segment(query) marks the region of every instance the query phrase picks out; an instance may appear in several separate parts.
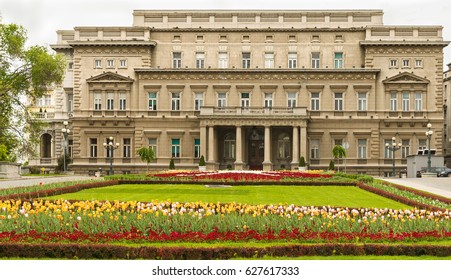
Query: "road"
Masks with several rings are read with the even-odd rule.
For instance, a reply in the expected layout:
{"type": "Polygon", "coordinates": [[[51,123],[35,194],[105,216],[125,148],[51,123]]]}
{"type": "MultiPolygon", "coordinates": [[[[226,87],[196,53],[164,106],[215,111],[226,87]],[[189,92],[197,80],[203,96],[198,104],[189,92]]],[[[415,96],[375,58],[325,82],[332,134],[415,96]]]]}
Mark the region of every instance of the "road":
{"type": "Polygon", "coordinates": [[[95,180],[99,179],[95,177],[83,176],[70,175],[72,176],[65,176],[43,177],[32,177],[24,176],[18,179],[8,180],[10,179],[0,179],[0,189],[18,187],[26,186],[41,185],[39,183],[46,184],[69,181],[76,181],[95,180]]]}
{"type": "Polygon", "coordinates": [[[397,184],[417,189],[431,193],[439,195],[444,197],[451,198],[451,177],[440,177],[438,178],[395,178],[391,179],[387,178],[382,178],[383,180],[397,184]]]}

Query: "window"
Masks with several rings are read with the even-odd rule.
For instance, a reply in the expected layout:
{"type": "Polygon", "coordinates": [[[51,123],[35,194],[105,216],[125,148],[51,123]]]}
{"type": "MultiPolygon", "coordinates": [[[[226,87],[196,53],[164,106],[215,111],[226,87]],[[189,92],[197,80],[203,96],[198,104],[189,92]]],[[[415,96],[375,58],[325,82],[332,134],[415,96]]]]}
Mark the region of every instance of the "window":
{"type": "Polygon", "coordinates": [[[171,141],[171,154],[172,158],[180,158],[180,153],[181,149],[180,140],[179,138],[173,138],[171,141]]]}
{"type": "Polygon", "coordinates": [[[126,110],[126,93],[122,92],[120,93],[119,94],[119,110],[126,110]]]}
{"type": "Polygon", "coordinates": [[[175,41],[180,42],[181,40],[181,36],[179,35],[174,35],[173,37],[173,41],[175,41]]]}
{"type": "Polygon", "coordinates": [[[402,62],[402,67],[405,68],[410,68],[410,59],[403,59],[402,62]]]}
{"type": "Polygon", "coordinates": [[[266,35],[265,40],[267,42],[273,42],[273,35],[266,35]]]}
{"type": "Polygon", "coordinates": [[[107,59],[107,68],[113,68],[115,67],[115,63],[113,62],[116,62],[112,59],[107,59]]]}
{"type": "Polygon", "coordinates": [[[393,158],[393,151],[387,148],[387,143],[388,145],[388,147],[392,147],[392,139],[385,139],[384,142],[384,156],[386,159],[390,159],[393,158]]]}
{"type": "Polygon", "coordinates": [[[248,93],[241,93],[241,107],[244,108],[248,108],[250,105],[250,94],[248,93]]]}
{"type": "Polygon", "coordinates": [[[95,62],[95,68],[101,68],[102,66],[102,60],[100,59],[96,59],[95,62]]]}
{"type": "Polygon", "coordinates": [[[219,40],[221,42],[227,42],[227,35],[220,35],[219,40]]]}
{"type": "Polygon", "coordinates": [[[249,69],[251,64],[251,53],[249,52],[243,52],[242,55],[242,68],[247,69],[249,69]]]}
{"type": "Polygon", "coordinates": [[[291,157],[291,144],[289,136],[286,134],[282,134],[279,136],[278,143],[278,158],[285,159],[287,159],[291,157]]]}
{"type": "Polygon", "coordinates": [[[421,59],[415,59],[415,68],[422,68],[423,66],[423,60],[421,59]]]}
{"type": "Polygon", "coordinates": [[[264,57],[265,68],[274,68],[274,53],[266,53],[265,52],[264,57]]]}
{"type": "Polygon", "coordinates": [[[296,39],[296,35],[289,35],[288,37],[288,41],[291,42],[296,42],[297,40],[296,39]]]}
{"type": "Polygon", "coordinates": [[[292,69],[297,68],[297,53],[293,52],[289,52],[291,53],[288,53],[288,68],[292,69]]]}
{"type": "Polygon", "coordinates": [[[226,107],[227,105],[227,98],[226,93],[218,93],[218,107],[221,108],[226,107]]]}
{"type": "Polygon", "coordinates": [[[197,52],[196,55],[196,68],[204,68],[205,66],[205,53],[203,52],[197,52]]]}
{"type": "Polygon", "coordinates": [[[97,156],[97,138],[90,138],[89,141],[89,148],[90,152],[89,156],[92,158],[96,158],[97,156]]]}
{"type": "Polygon", "coordinates": [[[419,143],[418,150],[427,150],[427,139],[419,139],[419,143]]]}
{"type": "Polygon", "coordinates": [[[343,42],[343,35],[339,34],[338,34],[336,35],[335,36],[335,41],[338,42],[343,42]]]}
{"type": "Polygon", "coordinates": [[[68,140],[68,153],[71,158],[73,158],[73,140],[68,140]]]}
{"type": "Polygon", "coordinates": [[[127,66],[127,60],[126,59],[122,59],[118,62],[120,62],[120,68],[126,68],[127,66]]]}
{"type": "Polygon", "coordinates": [[[401,150],[402,158],[404,159],[408,156],[410,155],[410,140],[408,139],[402,139],[402,145],[401,150]]]}
{"type": "Polygon", "coordinates": [[[334,139],[334,146],[342,146],[343,148],[343,139],[334,139]]]}
{"type": "Polygon", "coordinates": [[[244,41],[249,42],[250,40],[250,36],[248,35],[243,35],[242,37],[242,41],[244,41]]]}
{"type": "Polygon", "coordinates": [[[358,93],[358,111],[366,111],[367,109],[367,94],[365,93],[358,93]]]}
{"type": "Polygon", "coordinates": [[[194,158],[200,158],[201,154],[200,156],[200,139],[196,139],[198,138],[194,139],[194,158]]]}
{"type": "MultiPolygon", "coordinates": [[[[106,157],[109,158],[113,158],[114,156],[114,149],[106,149],[106,157]]],[[[114,144],[114,140],[110,140],[109,138],[106,138],[104,143],[107,143],[105,144],[110,145],[110,142],[113,146],[114,144]]]]}
{"type": "Polygon", "coordinates": [[[131,139],[129,138],[124,138],[123,141],[123,157],[126,158],[130,158],[131,156],[131,139]]]}
{"type": "Polygon", "coordinates": [[[396,59],[390,59],[389,62],[390,63],[389,67],[392,68],[397,68],[398,66],[398,60],[396,59]]]}
{"type": "Polygon", "coordinates": [[[195,93],[194,106],[194,110],[196,111],[200,111],[202,106],[203,106],[203,93],[195,93]]]}
{"type": "Polygon", "coordinates": [[[148,138],[148,147],[151,148],[154,154],[154,158],[158,157],[157,156],[157,139],[155,138],[148,138]]]}
{"type": "Polygon", "coordinates": [[[310,158],[313,159],[319,159],[320,157],[320,151],[319,147],[320,141],[316,139],[312,140],[310,140],[310,158]]]}
{"type": "Polygon", "coordinates": [[[316,111],[320,110],[320,94],[318,93],[311,93],[311,109],[312,111],[316,111]]]}
{"type": "Polygon", "coordinates": [[[272,108],[273,104],[273,93],[265,93],[264,107],[267,108],[272,108]]]}
{"type": "Polygon", "coordinates": [[[155,92],[149,92],[148,95],[148,108],[150,111],[155,110],[157,110],[157,93],[155,92]]]}
{"type": "Polygon", "coordinates": [[[367,157],[367,140],[365,139],[358,139],[358,159],[366,159],[367,157]]]}
{"type": "Polygon", "coordinates": [[[320,36],[318,35],[312,35],[312,42],[319,42],[320,40],[320,36]]]}
{"type": "Polygon", "coordinates": [[[175,68],[180,68],[182,67],[182,63],[181,52],[174,52],[173,54],[172,67],[175,68]]]}
{"type": "Polygon", "coordinates": [[[235,137],[232,133],[228,133],[224,138],[224,158],[229,159],[234,159],[235,157],[235,137]]]}
{"type": "Polygon", "coordinates": [[[343,111],[343,93],[335,93],[334,100],[334,110],[337,111],[343,111]]]}
{"type": "Polygon", "coordinates": [[[414,99],[414,110],[417,111],[422,111],[422,93],[420,92],[415,92],[414,99]]]}
{"type": "Polygon", "coordinates": [[[337,52],[336,54],[335,52],[334,59],[334,68],[338,69],[343,68],[344,64],[343,66],[343,53],[341,52],[337,52]]]}
{"type": "Polygon", "coordinates": [[[196,41],[204,41],[204,36],[202,35],[197,35],[196,37],[196,41]]]}
{"type": "Polygon", "coordinates": [[[181,101],[180,97],[180,93],[171,93],[171,98],[172,96],[171,103],[171,109],[174,111],[179,111],[180,109],[180,101],[181,101]]]}
{"type": "Polygon", "coordinates": [[[402,95],[402,111],[409,111],[410,109],[410,97],[409,92],[403,92],[402,95]]]}
{"type": "Polygon", "coordinates": [[[69,62],[68,65],[68,69],[70,70],[74,69],[73,68],[74,63],[73,62],[69,62]]]}
{"type": "Polygon", "coordinates": [[[220,52],[218,55],[218,68],[228,68],[228,56],[227,52],[220,52]]]}
{"type": "Polygon", "coordinates": [[[102,101],[102,97],[101,93],[95,93],[94,96],[94,110],[101,110],[102,108],[101,109],[102,101]]]}
{"type": "Polygon", "coordinates": [[[114,94],[113,92],[109,92],[108,94],[107,92],[107,110],[114,110],[114,94]]]}
{"type": "Polygon", "coordinates": [[[297,97],[296,99],[297,94],[292,92],[290,93],[288,93],[288,105],[287,103],[288,108],[292,108],[296,107],[296,101],[297,97]]]}
{"type": "Polygon", "coordinates": [[[320,68],[320,53],[318,52],[314,52],[310,55],[312,55],[312,68],[316,69],[319,68],[320,68]]]}
{"type": "Polygon", "coordinates": [[[68,103],[67,103],[68,105],[68,112],[73,112],[73,94],[68,94],[67,97],[68,101],[67,99],[68,103]]]}
{"type": "Polygon", "coordinates": [[[397,93],[395,92],[391,92],[390,95],[390,111],[397,111],[397,93]]]}

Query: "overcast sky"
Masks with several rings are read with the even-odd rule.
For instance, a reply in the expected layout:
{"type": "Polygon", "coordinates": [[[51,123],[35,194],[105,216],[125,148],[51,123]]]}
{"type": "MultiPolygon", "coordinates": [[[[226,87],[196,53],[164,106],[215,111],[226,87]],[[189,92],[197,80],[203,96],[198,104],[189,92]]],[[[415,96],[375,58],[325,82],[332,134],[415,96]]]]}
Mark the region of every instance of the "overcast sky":
{"type": "MultiPolygon", "coordinates": [[[[443,39],[451,42],[451,0],[373,0],[369,1],[357,0],[228,0],[0,0],[0,15],[5,23],[17,23],[22,25],[27,29],[30,44],[48,45],[56,42],[56,30],[63,29],[72,29],[76,26],[132,26],[132,11],[138,9],[269,9],[293,9],[297,10],[316,9],[382,9],[384,13],[384,25],[440,25],[444,27],[443,39]]],[[[445,48],[445,65],[451,62],[451,45],[445,48]]]]}

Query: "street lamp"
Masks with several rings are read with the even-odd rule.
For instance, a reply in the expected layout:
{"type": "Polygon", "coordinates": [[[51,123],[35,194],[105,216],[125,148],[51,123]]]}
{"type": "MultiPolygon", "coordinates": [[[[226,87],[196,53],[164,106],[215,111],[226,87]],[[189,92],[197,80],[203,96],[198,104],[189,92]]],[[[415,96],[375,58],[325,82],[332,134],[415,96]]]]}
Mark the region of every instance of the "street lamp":
{"type": "Polygon", "coordinates": [[[394,152],[392,154],[392,176],[395,177],[395,152],[401,148],[402,144],[403,143],[396,143],[396,138],[394,137],[392,137],[392,141],[391,145],[388,143],[385,144],[387,150],[394,152]]]}
{"type": "Polygon", "coordinates": [[[103,143],[104,148],[107,150],[108,155],[110,158],[110,164],[109,175],[113,175],[113,170],[112,166],[113,160],[113,150],[119,148],[119,143],[114,144],[113,142],[113,138],[111,135],[108,139],[108,143],[103,143]]]}
{"type": "Polygon", "coordinates": [[[427,168],[427,172],[430,173],[431,171],[431,149],[430,147],[431,139],[433,132],[431,129],[432,126],[431,123],[428,123],[427,125],[428,131],[425,132],[426,136],[428,140],[428,155],[427,168]]]}
{"type": "Polygon", "coordinates": [[[64,121],[63,123],[64,127],[60,130],[62,131],[64,140],[63,145],[63,169],[65,173],[67,171],[66,160],[67,147],[68,135],[70,133],[70,129],[67,128],[68,124],[68,121],[64,121]]]}

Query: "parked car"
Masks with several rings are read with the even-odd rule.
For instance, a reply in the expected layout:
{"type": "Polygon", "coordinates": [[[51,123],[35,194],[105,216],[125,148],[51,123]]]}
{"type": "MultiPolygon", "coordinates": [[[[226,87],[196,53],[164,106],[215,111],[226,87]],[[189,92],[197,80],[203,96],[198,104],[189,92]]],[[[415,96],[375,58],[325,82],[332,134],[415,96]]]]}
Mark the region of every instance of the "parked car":
{"type": "Polygon", "coordinates": [[[444,171],[440,172],[439,176],[442,177],[451,177],[451,170],[450,168],[446,168],[444,171]]]}
{"type": "MultiPolygon", "coordinates": [[[[442,175],[440,174],[448,168],[442,167],[431,167],[431,173],[436,173],[438,178],[440,176],[442,175]]],[[[421,170],[417,171],[416,176],[417,177],[422,177],[422,174],[427,172],[427,168],[426,167],[422,167],[421,170]]]]}

